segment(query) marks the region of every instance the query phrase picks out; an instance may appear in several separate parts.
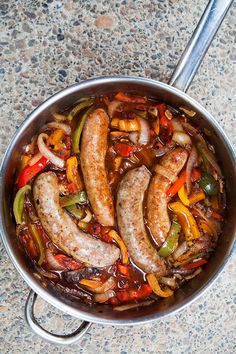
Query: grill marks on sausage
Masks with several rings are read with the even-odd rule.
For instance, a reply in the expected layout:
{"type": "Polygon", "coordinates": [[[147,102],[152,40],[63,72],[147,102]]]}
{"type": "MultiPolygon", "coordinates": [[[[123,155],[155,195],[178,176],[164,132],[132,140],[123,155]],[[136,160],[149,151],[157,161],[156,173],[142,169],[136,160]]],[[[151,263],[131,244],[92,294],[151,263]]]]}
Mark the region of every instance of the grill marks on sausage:
{"type": "Polygon", "coordinates": [[[165,274],[165,268],[164,261],[159,256],[157,252],[151,243],[146,232],[143,217],[143,203],[144,195],[149,183],[151,175],[148,169],[144,165],[142,166],[131,170],[125,175],[121,181],[118,189],[116,206],[118,226],[122,237],[128,249],[130,257],[135,264],[146,273],[150,273],[155,272],[159,274],[165,274]]]}
{"type": "Polygon", "coordinates": [[[50,238],[54,243],[68,254],[77,260],[84,262],[87,265],[91,265],[97,267],[105,267],[114,264],[119,257],[120,252],[116,245],[108,244],[85,233],[78,229],[78,228],[67,213],[62,208],[59,203],[59,189],[58,180],[55,173],[51,172],[45,172],[38,176],[34,184],[33,189],[34,199],[39,201],[39,204],[36,204],[36,209],[42,225],[50,238]]]}

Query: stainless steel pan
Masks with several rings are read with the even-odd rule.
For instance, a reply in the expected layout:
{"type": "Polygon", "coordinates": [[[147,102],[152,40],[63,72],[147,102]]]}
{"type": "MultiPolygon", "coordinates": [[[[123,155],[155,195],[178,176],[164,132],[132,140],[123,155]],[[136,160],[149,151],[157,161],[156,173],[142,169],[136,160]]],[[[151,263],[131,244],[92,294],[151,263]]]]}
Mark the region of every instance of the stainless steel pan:
{"type": "Polygon", "coordinates": [[[236,189],[236,161],[235,154],[229,140],[222,129],[212,116],[198,103],[185,93],[193,78],[214,36],[233,0],[211,0],[208,5],[189,43],[186,48],[170,81],[169,85],[144,78],[128,77],[109,77],[93,79],[74,85],[63,90],[51,97],[32,112],[22,124],[11,141],[3,159],[1,167],[0,209],[2,221],[1,226],[1,232],[4,245],[14,265],[28,285],[32,289],[26,303],[25,313],[28,324],[37,334],[50,341],[59,344],[71,344],[80,338],[90,326],[92,322],[114,325],[133,325],[153,321],[183,308],[200,296],[220,274],[232,251],[236,226],[235,211],[236,189]],[[17,244],[15,234],[15,225],[12,215],[12,189],[14,181],[14,174],[20,155],[21,149],[47,120],[51,112],[56,112],[71,105],[81,97],[93,95],[104,95],[117,90],[155,97],[177,107],[185,106],[197,112],[195,117],[200,127],[209,129],[212,133],[210,140],[215,147],[226,179],[227,199],[227,217],[222,236],[219,240],[218,248],[203,272],[199,276],[177,291],[173,303],[164,300],[151,306],[135,310],[131,310],[121,313],[115,313],[111,310],[98,305],[90,307],[78,302],[74,302],[58,294],[51,288],[44,288],[33,276],[27,260],[17,244]],[[37,294],[48,302],[63,311],[84,321],[78,330],[70,335],[65,336],[53,335],[41,327],[34,318],[34,305],[37,294]]]}

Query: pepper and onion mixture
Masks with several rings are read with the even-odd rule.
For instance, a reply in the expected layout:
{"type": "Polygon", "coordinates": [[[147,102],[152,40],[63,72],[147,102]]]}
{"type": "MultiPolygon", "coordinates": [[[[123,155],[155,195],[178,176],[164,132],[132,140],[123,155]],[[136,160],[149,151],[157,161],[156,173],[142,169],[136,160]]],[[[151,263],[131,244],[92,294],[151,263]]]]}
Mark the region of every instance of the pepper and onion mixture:
{"type": "Polygon", "coordinates": [[[140,306],[144,306],[162,298],[174,296],[174,292],[184,283],[198,275],[204,268],[216,246],[221,231],[225,207],[225,197],[223,177],[215,156],[214,147],[208,143],[205,137],[210,134],[209,130],[203,132],[193,123],[195,112],[183,107],[173,108],[166,104],[146,97],[140,97],[119,92],[113,95],[80,99],[73,107],[63,112],[54,113],[47,123],[41,129],[23,149],[16,180],[13,210],[16,223],[16,233],[19,243],[32,263],[32,272],[46,287],[49,282],[62,292],[88,304],[99,303],[110,304],[117,312],[140,306]],[[161,273],[148,273],[140,269],[129,254],[129,250],[117,224],[116,213],[114,226],[105,226],[98,222],[89,200],[81,167],[81,142],[84,127],[91,114],[98,108],[104,110],[109,118],[109,122],[105,163],[106,176],[115,206],[120,182],[129,171],[144,165],[151,175],[151,180],[156,172],[160,177],[167,179],[169,186],[162,198],[166,199],[169,222],[167,235],[159,242],[154,241],[147,219],[147,190],[143,200],[143,219],[145,230],[154,251],[164,265],[165,271],[161,273]],[[112,244],[119,248],[120,256],[114,264],[100,268],[74,258],[53,241],[42,225],[42,221],[38,215],[33,193],[33,187],[38,175],[50,171],[57,176],[60,199],[60,206],[80,231],[106,243],[112,244]],[[187,154],[187,160],[175,178],[159,163],[165,161],[166,156],[180,146],[187,154]]]}

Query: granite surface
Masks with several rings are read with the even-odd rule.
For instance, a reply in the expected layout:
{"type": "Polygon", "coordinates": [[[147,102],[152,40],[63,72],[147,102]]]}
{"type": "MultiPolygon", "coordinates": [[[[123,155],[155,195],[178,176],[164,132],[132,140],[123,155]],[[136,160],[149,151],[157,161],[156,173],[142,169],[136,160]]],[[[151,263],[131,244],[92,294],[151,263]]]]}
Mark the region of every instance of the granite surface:
{"type": "MultiPolygon", "coordinates": [[[[28,113],[51,94],[73,83],[101,75],[130,75],[143,76],[164,81],[168,80],[207,2],[203,0],[109,1],[71,1],[49,0],[41,1],[31,0],[0,0],[0,89],[1,93],[0,104],[1,108],[0,123],[0,151],[2,156],[13,134],[28,113]]],[[[53,345],[45,342],[30,331],[23,318],[24,305],[29,289],[12,265],[1,244],[0,252],[0,353],[106,353],[215,353],[236,353],[236,258],[234,254],[222,274],[210,289],[192,305],[178,313],[151,324],[134,327],[106,327],[94,324],[79,343],[66,348],[53,345]]],[[[189,94],[196,99],[213,114],[228,134],[232,142],[236,144],[236,84],[235,63],[236,59],[235,30],[236,3],[230,10],[189,90],[189,94]]],[[[75,328],[79,321],[59,312],[40,299],[37,304],[37,314],[44,326],[59,333],[75,328]]]]}

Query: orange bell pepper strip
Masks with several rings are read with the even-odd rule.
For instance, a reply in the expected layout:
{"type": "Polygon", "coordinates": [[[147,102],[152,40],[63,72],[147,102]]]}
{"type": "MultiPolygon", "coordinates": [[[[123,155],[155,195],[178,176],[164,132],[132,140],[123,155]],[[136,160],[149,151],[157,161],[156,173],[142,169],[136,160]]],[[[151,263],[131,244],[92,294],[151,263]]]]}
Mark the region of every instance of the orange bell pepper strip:
{"type": "Polygon", "coordinates": [[[139,131],[140,129],[140,125],[138,121],[139,120],[133,119],[125,119],[113,118],[111,121],[111,126],[112,128],[116,128],[122,131],[129,132],[135,131],[139,131]]]}
{"type": "Polygon", "coordinates": [[[118,272],[123,275],[125,276],[129,276],[129,267],[127,265],[119,264],[118,263],[117,268],[118,272]]]}
{"type": "Polygon", "coordinates": [[[186,239],[187,242],[200,237],[200,233],[196,222],[193,216],[187,207],[185,206],[180,202],[176,202],[169,204],[170,207],[175,214],[176,214],[179,221],[183,229],[186,239]]]}
{"type": "Polygon", "coordinates": [[[64,146],[62,142],[63,137],[64,139],[65,133],[62,129],[56,129],[49,137],[47,141],[47,143],[49,146],[53,146],[54,151],[55,150],[58,150],[63,149],[64,146]]]}
{"type": "Polygon", "coordinates": [[[171,289],[167,288],[166,290],[162,290],[156,277],[155,274],[151,273],[149,275],[148,273],[146,277],[149,284],[155,294],[161,297],[169,297],[173,295],[173,291],[171,289]]]}
{"type": "MultiPolygon", "coordinates": [[[[184,184],[186,181],[186,170],[183,170],[179,177],[173,185],[167,190],[166,195],[169,197],[173,197],[180,189],[184,184]]],[[[191,177],[192,182],[199,180],[201,178],[201,174],[199,170],[195,169],[193,169],[191,177]]]]}
{"type": "Polygon", "coordinates": [[[78,162],[76,156],[72,156],[66,160],[66,173],[67,179],[70,184],[72,183],[76,186],[77,190],[77,192],[79,192],[83,190],[83,184],[78,171],[78,162]]]}
{"type": "Polygon", "coordinates": [[[180,189],[184,184],[186,180],[186,171],[183,171],[180,175],[179,177],[173,185],[167,190],[166,195],[169,197],[173,197],[180,189]]]}
{"type": "Polygon", "coordinates": [[[122,259],[122,263],[124,264],[128,264],[129,262],[128,256],[128,252],[126,247],[123,241],[119,235],[118,235],[116,231],[112,230],[107,234],[111,237],[111,238],[115,240],[115,241],[119,246],[121,251],[122,259]]]}
{"type": "Polygon", "coordinates": [[[205,193],[202,191],[200,191],[196,193],[189,196],[189,201],[190,205],[194,204],[204,199],[205,199],[205,193]]]}
{"type": "Polygon", "coordinates": [[[223,218],[224,217],[220,214],[214,211],[213,210],[210,216],[211,217],[217,220],[222,220],[223,218]]]}
{"type": "Polygon", "coordinates": [[[114,98],[119,101],[127,103],[134,103],[145,104],[147,101],[147,99],[143,97],[134,96],[130,96],[124,93],[120,92],[116,94],[114,98]]]}

